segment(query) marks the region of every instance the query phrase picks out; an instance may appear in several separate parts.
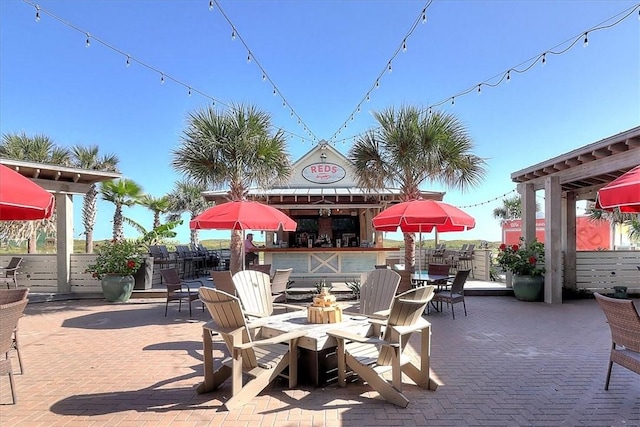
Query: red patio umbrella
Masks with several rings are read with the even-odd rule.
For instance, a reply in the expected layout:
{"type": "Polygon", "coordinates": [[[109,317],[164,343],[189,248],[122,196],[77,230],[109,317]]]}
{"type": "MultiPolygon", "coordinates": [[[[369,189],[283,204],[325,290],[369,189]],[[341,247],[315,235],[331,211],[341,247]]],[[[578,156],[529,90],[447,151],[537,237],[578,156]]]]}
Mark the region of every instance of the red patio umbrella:
{"type": "Polygon", "coordinates": [[[243,230],[249,229],[253,230],[276,231],[281,229],[284,231],[295,231],[297,227],[297,223],[289,217],[274,207],[257,202],[251,201],[234,201],[217,205],[208,209],[190,221],[190,229],[197,229],[243,230]]]}
{"type": "MultiPolygon", "coordinates": [[[[244,201],[234,201],[221,204],[208,209],[190,221],[190,229],[197,229],[242,230],[244,239],[244,230],[248,229],[253,230],[276,231],[281,229],[284,231],[295,231],[297,227],[297,223],[289,217],[277,209],[270,206],[258,202],[242,200],[244,201]]],[[[243,258],[242,264],[244,268],[244,259],[243,258]]],[[[244,258],[244,251],[242,253],[244,258]]]]}
{"type": "Polygon", "coordinates": [[[460,209],[443,202],[432,200],[413,200],[406,202],[398,203],[383,211],[372,219],[374,228],[379,231],[397,231],[398,227],[402,232],[431,232],[435,228],[438,232],[457,231],[464,231],[475,227],[475,219],[460,209]]]}
{"type": "Polygon", "coordinates": [[[597,206],[602,209],[607,210],[611,210],[617,207],[621,212],[630,213],[640,213],[640,164],[603,187],[598,191],[597,206]]]}
{"type": "Polygon", "coordinates": [[[54,209],[54,196],[27,178],[14,171],[8,167],[0,164],[0,220],[38,220],[50,217],[54,209]]]}
{"type": "Polygon", "coordinates": [[[434,230],[441,232],[464,231],[475,227],[475,219],[460,209],[441,201],[419,199],[396,204],[378,214],[372,221],[374,228],[378,231],[395,231],[399,229],[403,232],[418,232],[421,246],[421,232],[430,232],[434,230]]]}

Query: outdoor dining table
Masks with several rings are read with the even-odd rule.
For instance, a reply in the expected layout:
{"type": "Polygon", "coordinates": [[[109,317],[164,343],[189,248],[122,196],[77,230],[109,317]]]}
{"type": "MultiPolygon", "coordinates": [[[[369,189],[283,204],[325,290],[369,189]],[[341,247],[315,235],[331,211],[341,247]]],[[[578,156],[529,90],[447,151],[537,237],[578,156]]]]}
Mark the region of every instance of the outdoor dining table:
{"type": "MultiPolygon", "coordinates": [[[[308,322],[306,310],[297,310],[271,316],[253,321],[248,324],[249,328],[260,327],[260,335],[264,338],[274,337],[287,332],[303,330],[306,334],[298,340],[298,347],[300,351],[298,366],[298,377],[301,382],[309,383],[315,386],[321,386],[332,380],[337,378],[337,358],[336,353],[337,343],[336,339],[328,335],[327,331],[335,329],[347,330],[351,332],[363,334],[368,331],[370,324],[366,316],[343,314],[343,321],[338,323],[316,324],[308,322]]],[[[213,379],[213,357],[211,351],[204,351],[205,383],[209,384],[213,379]]],[[[205,324],[203,328],[204,349],[212,348],[212,335],[205,324]]]]}
{"type": "MultiPolygon", "coordinates": [[[[421,272],[413,273],[411,279],[414,286],[434,285],[438,289],[442,289],[447,288],[450,284],[448,279],[453,279],[454,276],[448,275],[429,274],[426,270],[425,272],[421,272]]],[[[439,309],[436,302],[432,301],[430,302],[432,306],[436,311],[441,311],[441,306],[439,309]]]]}
{"type": "Polygon", "coordinates": [[[447,286],[448,280],[453,278],[455,276],[449,275],[429,274],[428,271],[413,273],[411,277],[412,284],[423,286],[424,285],[434,285],[439,288],[447,286]]]}

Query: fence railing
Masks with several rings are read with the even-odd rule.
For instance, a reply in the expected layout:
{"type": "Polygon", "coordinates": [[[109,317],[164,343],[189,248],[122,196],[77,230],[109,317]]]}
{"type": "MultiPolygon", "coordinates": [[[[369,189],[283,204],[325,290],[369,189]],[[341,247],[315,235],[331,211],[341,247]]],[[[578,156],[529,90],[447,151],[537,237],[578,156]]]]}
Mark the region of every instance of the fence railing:
{"type": "MultiPolygon", "coordinates": [[[[576,255],[576,267],[577,289],[591,291],[608,291],[614,286],[626,286],[629,292],[640,293],[640,251],[630,250],[617,250],[615,251],[579,251],[576,255]]],[[[30,287],[32,292],[54,293],[58,292],[57,273],[57,259],[55,254],[24,254],[18,277],[19,286],[30,287]]],[[[89,273],[85,273],[87,266],[95,260],[95,254],[72,254],[70,276],[71,293],[90,293],[101,292],[100,282],[89,273]]],[[[475,280],[482,280],[489,281],[490,261],[490,250],[475,250],[473,257],[473,275],[475,280]]],[[[0,255],[0,266],[6,266],[13,255],[0,255]]],[[[160,283],[159,268],[153,268],[153,284],[160,283]]],[[[423,256],[428,257],[426,250],[423,256]]],[[[395,260],[390,258],[387,262],[395,260]]]]}

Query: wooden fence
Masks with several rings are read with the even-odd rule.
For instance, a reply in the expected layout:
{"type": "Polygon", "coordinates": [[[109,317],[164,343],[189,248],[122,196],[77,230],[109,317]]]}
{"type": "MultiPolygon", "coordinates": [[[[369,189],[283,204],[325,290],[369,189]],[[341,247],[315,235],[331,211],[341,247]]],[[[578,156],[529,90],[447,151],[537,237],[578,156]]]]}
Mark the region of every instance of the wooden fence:
{"type": "MultiPolygon", "coordinates": [[[[577,251],[576,262],[577,290],[609,292],[613,286],[626,286],[629,292],[640,293],[640,251],[626,250],[614,251],[577,251]]],[[[31,288],[31,292],[54,293],[58,292],[57,279],[57,260],[55,254],[42,255],[38,254],[19,255],[25,258],[19,270],[18,281],[19,286],[31,288]]],[[[102,292],[99,280],[93,278],[90,273],[85,273],[87,266],[94,261],[96,255],[82,254],[72,254],[71,259],[70,283],[72,293],[91,293],[102,292]]],[[[475,280],[489,281],[490,261],[490,250],[475,250],[473,262],[473,276],[475,280]]],[[[158,268],[153,268],[152,282],[155,286],[160,283],[159,272],[158,268]]],[[[0,255],[0,266],[6,266],[9,262],[11,255],[0,255]]],[[[424,259],[428,259],[428,254],[425,250],[424,259]]],[[[386,262],[396,261],[390,258],[386,262]]]]}

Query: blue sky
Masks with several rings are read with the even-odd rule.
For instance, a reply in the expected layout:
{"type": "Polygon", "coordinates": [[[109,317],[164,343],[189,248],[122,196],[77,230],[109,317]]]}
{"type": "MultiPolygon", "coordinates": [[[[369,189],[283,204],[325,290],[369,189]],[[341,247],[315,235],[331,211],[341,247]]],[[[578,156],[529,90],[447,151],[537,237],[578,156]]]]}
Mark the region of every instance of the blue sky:
{"type": "MultiPolygon", "coordinates": [[[[35,21],[35,5],[19,0],[0,1],[0,133],[46,134],[61,146],[98,144],[102,151],[118,154],[123,175],[138,182],[149,195],[160,196],[169,192],[181,175],[171,168],[171,151],[177,147],[189,113],[216,99],[218,108],[234,103],[251,103],[272,114],[273,124],[292,134],[287,146],[294,161],[313,147],[313,140],[297,122],[296,114],[317,139],[329,139],[348,121],[336,139],[336,148],[346,154],[355,136],[376,125],[370,112],[404,104],[426,107],[447,100],[438,108],[456,115],[466,126],[475,143],[474,152],[488,161],[488,174],[480,187],[464,193],[433,183],[424,189],[446,191],[445,201],[462,208],[477,219],[475,230],[444,235],[440,238],[500,240],[500,228],[491,211],[501,205],[501,196],[515,189],[511,173],[640,124],[640,23],[637,10],[617,25],[588,34],[589,45],[584,48],[581,34],[594,27],[611,24],[640,3],[633,1],[435,1],[427,7],[427,23],[419,23],[391,64],[393,72],[381,74],[427,3],[423,1],[271,1],[227,0],[210,10],[208,0],[178,1],[39,1],[41,20],[35,21]],[[511,68],[524,69],[545,51],[563,51],[580,35],[577,45],[560,55],[547,54],[545,66],[538,61],[527,73],[511,72],[509,81],[461,96],[451,105],[449,98],[482,82],[495,83],[511,68]],[[194,88],[190,97],[187,88],[166,78],[162,85],[160,73],[141,66],[138,60],[194,88]],[[83,31],[75,30],[48,15],[45,10],[83,31]],[[369,92],[370,98],[357,114],[356,108],[369,92]],[[231,38],[232,30],[224,15],[231,21],[239,37],[231,38]],[[271,81],[263,81],[256,59],[271,81]],[[125,55],[99,44],[97,37],[125,55]],[[247,62],[248,51],[239,38],[250,48],[253,60],[247,62]],[[86,32],[93,40],[86,48],[86,32]],[[126,53],[134,59],[126,67],[126,53]],[[371,90],[379,76],[379,87],[371,90]]],[[[113,206],[100,203],[95,239],[111,237],[113,206]]],[[[125,210],[125,214],[150,228],[153,215],[140,207],[125,210]]],[[[74,197],[75,209],[74,237],[80,237],[83,230],[80,217],[81,197],[74,197]]],[[[202,231],[201,238],[228,237],[228,232],[202,231]]],[[[179,231],[180,241],[188,241],[188,220],[179,231]]]]}

